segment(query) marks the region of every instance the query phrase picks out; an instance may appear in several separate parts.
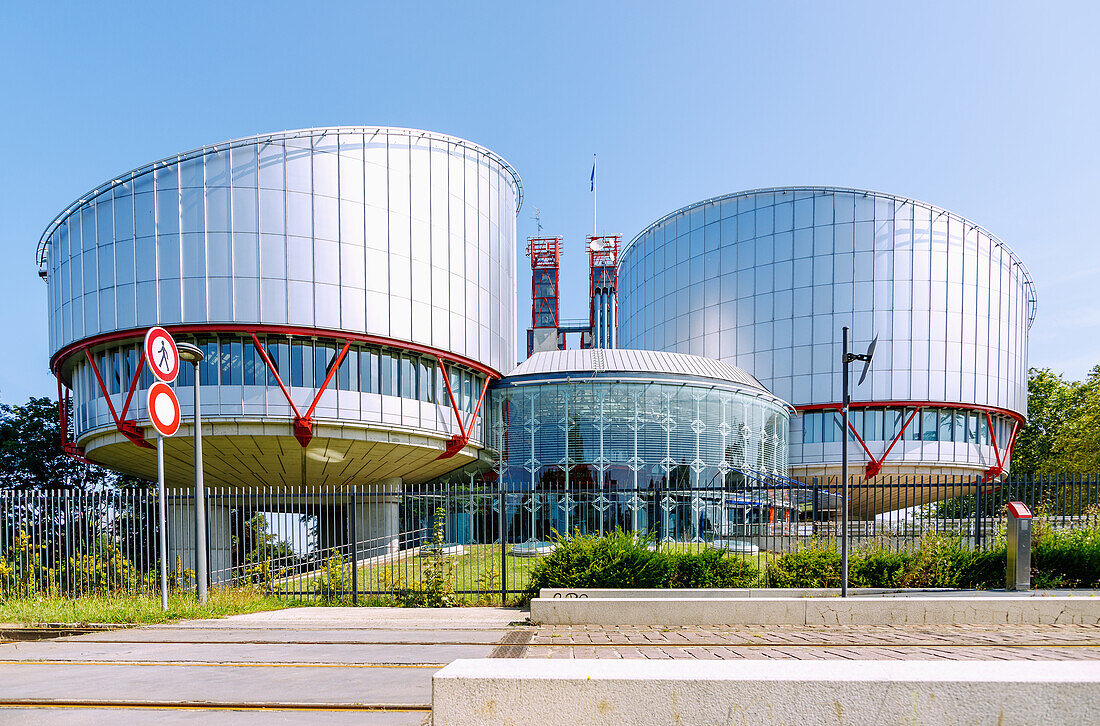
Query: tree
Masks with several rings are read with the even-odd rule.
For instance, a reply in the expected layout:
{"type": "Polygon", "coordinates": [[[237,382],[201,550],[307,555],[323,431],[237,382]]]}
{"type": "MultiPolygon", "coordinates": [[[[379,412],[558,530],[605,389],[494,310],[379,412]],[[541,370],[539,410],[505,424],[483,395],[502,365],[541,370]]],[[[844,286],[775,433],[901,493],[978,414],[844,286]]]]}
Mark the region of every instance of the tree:
{"type": "Polygon", "coordinates": [[[65,454],[61,448],[61,435],[57,403],[46,397],[31,397],[25,405],[0,404],[0,488],[53,489],[72,487],[89,490],[118,485],[118,476],[101,467],[84,463],[65,454]]]}
{"type": "Polygon", "coordinates": [[[1033,369],[1029,370],[1028,397],[1028,424],[1020,431],[1012,458],[1012,475],[1020,477],[1076,473],[1100,472],[1100,366],[1095,366],[1084,382],[1070,381],[1048,369],[1033,369]]]}
{"type": "Polygon", "coordinates": [[[1072,416],[1060,429],[1055,441],[1052,468],[1062,472],[1084,473],[1100,471],[1100,365],[1093,368],[1084,382],[1075,384],[1072,416]]]}

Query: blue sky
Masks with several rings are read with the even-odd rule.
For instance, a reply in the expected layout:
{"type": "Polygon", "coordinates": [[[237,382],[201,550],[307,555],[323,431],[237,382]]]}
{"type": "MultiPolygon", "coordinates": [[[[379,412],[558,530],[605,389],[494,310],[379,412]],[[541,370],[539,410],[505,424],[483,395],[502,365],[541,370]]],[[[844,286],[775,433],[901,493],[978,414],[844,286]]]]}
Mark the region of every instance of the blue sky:
{"type": "MultiPolygon", "coordinates": [[[[35,4],[7,2],[0,7],[0,248],[1,330],[8,344],[0,361],[0,401],[15,402],[56,391],[47,371],[45,287],[36,275],[33,251],[42,229],[69,201],[115,173],[203,144],[279,129],[338,124],[411,126],[453,134],[484,144],[509,160],[523,177],[526,201],[517,223],[520,240],[534,232],[533,209],[540,208],[545,232],[565,235],[563,317],[586,317],[583,236],[591,230],[591,155],[597,152],[600,231],[630,237],[661,215],[690,202],[736,190],[776,185],[825,184],[882,190],[944,206],[988,228],[1016,250],[1038,283],[1039,313],[1031,332],[1030,362],[1079,378],[1100,361],[1100,258],[1095,231],[1100,186],[1098,9],[1093,4],[939,3],[543,3],[259,3],[35,4]]],[[[519,318],[528,318],[527,280],[520,280],[519,318]]]]}

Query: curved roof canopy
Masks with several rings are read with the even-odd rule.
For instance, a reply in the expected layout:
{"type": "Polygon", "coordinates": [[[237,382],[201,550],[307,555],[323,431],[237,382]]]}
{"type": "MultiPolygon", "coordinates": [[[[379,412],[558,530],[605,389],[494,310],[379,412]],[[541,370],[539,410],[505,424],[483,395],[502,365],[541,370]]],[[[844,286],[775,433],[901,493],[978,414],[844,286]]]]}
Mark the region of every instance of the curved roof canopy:
{"type": "Polygon", "coordinates": [[[571,380],[605,378],[640,380],[644,379],[700,383],[740,389],[748,393],[770,399],[789,409],[789,404],[775,396],[748,372],[726,362],[682,353],[627,349],[576,349],[535,353],[516,367],[501,381],[500,385],[530,384],[562,378],[571,380]]]}

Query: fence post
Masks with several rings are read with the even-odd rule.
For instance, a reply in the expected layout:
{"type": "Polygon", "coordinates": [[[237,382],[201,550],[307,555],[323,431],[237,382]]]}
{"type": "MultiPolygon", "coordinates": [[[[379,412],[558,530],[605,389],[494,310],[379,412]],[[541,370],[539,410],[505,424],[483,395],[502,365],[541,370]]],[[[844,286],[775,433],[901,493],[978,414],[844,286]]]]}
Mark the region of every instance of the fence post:
{"type": "Polygon", "coordinates": [[[358,586],[358,548],[357,525],[356,521],[357,517],[357,486],[353,485],[350,489],[351,499],[350,518],[349,522],[350,538],[352,542],[352,568],[351,572],[352,590],[352,605],[357,606],[358,586]]]}
{"type": "Polygon", "coordinates": [[[505,505],[503,477],[499,477],[498,500],[499,535],[500,545],[501,569],[501,607],[506,606],[506,597],[507,587],[506,583],[507,573],[506,548],[505,538],[506,534],[505,525],[505,505]]]}
{"type": "Polygon", "coordinates": [[[979,478],[975,493],[974,501],[975,505],[974,538],[974,547],[976,551],[981,551],[983,538],[982,531],[982,488],[983,480],[979,478]]]}
{"type": "Polygon", "coordinates": [[[817,477],[812,478],[811,490],[812,494],[811,505],[811,530],[814,536],[817,536],[818,526],[818,519],[819,515],[818,510],[818,492],[817,477]]]}

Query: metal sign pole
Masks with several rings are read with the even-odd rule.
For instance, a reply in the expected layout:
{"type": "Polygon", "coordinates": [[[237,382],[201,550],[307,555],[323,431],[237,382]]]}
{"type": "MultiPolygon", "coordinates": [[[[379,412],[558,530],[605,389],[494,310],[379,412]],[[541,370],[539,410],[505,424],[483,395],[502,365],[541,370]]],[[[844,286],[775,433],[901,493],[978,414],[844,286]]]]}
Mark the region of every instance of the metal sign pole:
{"type": "Polygon", "coordinates": [[[196,570],[196,595],[199,602],[206,602],[208,585],[206,521],[206,512],[203,475],[203,461],[201,431],[200,392],[201,385],[199,361],[194,362],[194,437],[195,459],[195,477],[194,481],[195,503],[196,570]]]}
{"type": "Polygon", "coordinates": [[[842,480],[842,516],[841,561],[842,574],[841,596],[846,598],[848,589],[848,564],[849,512],[848,449],[849,427],[849,365],[848,346],[849,328],[845,325],[842,329],[842,341],[843,347],[842,362],[843,377],[842,390],[842,468],[841,472],[842,480]]]}
{"type": "Polygon", "coordinates": [[[164,439],[163,435],[158,435],[157,440],[158,505],[158,521],[160,557],[159,562],[159,574],[162,610],[168,612],[168,589],[167,566],[168,551],[167,547],[166,500],[164,466],[164,439]]]}

